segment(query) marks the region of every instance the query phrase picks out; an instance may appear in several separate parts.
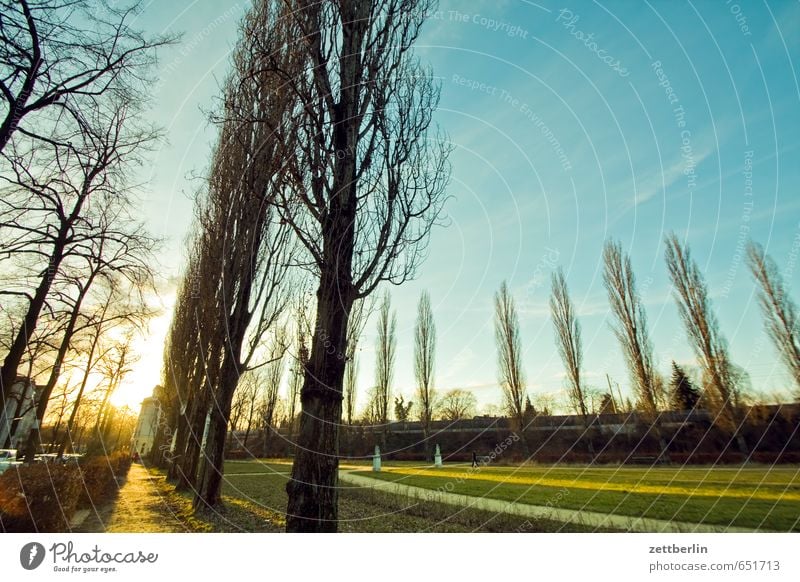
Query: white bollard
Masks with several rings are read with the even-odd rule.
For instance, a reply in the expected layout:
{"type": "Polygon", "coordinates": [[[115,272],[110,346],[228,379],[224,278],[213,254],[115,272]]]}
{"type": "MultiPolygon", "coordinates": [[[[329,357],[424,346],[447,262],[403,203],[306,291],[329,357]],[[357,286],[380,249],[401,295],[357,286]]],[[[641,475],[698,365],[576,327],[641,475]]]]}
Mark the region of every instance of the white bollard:
{"type": "Polygon", "coordinates": [[[378,445],[375,445],[375,451],[373,457],[373,466],[372,468],[374,472],[381,472],[381,465],[380,450],[378,445]]]}
{"type": "Polygon", "coordinates": [[[435,467],[442,467],[442,460],[440,448],[438,444],[436,445],[434,463],[435,467]]]}

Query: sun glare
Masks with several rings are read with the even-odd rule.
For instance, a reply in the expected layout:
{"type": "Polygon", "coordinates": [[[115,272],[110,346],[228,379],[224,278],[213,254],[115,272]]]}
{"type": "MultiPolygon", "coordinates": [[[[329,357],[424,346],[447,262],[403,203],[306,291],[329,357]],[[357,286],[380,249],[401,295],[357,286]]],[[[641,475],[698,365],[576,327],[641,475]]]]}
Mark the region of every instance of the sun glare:
{"type": "Polygon", "coordinates": [[[174,298],[170,297],[170,300],[161,315],[151,320],[145,334],[138,336],[134,341],[134,351],[139,357],[138,361],[133,365],[131,373],[126,376],[120,386],[111,398],[111,402],[116,406],[128,406],[137,414],[143,399],[151,395],[155,386],[160,382],[163,354],[163,346],[170,323],[174,298]]]}

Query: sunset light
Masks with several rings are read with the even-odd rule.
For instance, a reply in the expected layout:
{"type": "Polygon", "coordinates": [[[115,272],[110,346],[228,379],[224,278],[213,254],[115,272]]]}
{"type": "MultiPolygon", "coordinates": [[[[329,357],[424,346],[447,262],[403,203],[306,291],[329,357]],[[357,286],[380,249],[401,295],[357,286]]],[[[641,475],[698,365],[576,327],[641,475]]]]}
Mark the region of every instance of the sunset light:
{"type": "Polygon", "coordinates": [[[349,551],[351,579],[408,579],[408,555],[416,577],[465,580],[507,577],[634,580],[743,574],[740,579],[797,579],[791,552],[800,521],[800,0],[681,0],[465,1],[453,0],[172,0],[0,0],[0,531],[28,536],[10,539],[10,580],[21,570],[77,575],[230,577],[258,571],[271,578],[328,578],[349,551]],[[387,544],[364,535],[341,547],[338,536],[276,536],[256,547],[248,536],[184,538],[199,533],[401,533],[387,544]],[[96,535],[83,541],[33,537],[67,533],[96,535]],[[141,548],[123,537],[112,533],[143,533],[141,548]],[[509,533],[505,536],[426,536],[476,533],[509,533]]]}

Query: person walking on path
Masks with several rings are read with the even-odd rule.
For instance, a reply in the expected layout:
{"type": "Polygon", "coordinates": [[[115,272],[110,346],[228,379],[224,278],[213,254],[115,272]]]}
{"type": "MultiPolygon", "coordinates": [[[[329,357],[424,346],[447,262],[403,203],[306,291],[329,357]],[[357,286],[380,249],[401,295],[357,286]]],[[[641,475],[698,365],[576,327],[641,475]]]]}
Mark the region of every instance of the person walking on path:
{"type": "Polygon", "coordinates": [[[472,454],[472,468],[476,468],[478,465],[478,459],[477,455],[475,451],[473,451],[472,454]]]}

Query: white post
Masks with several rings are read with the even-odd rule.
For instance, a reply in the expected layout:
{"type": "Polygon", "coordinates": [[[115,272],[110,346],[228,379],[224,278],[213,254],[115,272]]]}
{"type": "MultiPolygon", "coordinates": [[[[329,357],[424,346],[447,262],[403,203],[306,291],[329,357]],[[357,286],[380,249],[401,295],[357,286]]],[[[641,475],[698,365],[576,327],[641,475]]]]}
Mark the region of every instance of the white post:
{"type": "Polygon", "coordinates": [[[373,457],[373,472],[381,472],[381,466],[380,449],[378,445],[375,445],[375,451],[373,457]]]}
{"type": "Polygon", "coordinates": [[[436,446],[435,452],[435,456],[434,461],[435,467],[442,467],[442,460],[440,448],[438,444],[436,446]]]}

